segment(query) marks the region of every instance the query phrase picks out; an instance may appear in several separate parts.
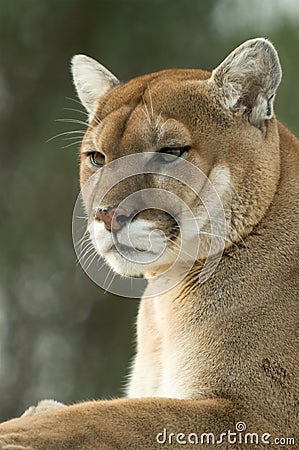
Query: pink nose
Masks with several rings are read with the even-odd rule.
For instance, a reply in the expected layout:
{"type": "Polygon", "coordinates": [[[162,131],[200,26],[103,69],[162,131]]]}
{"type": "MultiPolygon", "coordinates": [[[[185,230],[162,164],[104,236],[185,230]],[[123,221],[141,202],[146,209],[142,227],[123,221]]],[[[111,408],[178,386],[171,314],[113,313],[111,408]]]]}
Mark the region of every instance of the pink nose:
{"type": "Polygon", "coordinates": [[[124,227],[130,218],[130,214],[126,211],[120,207],[116,208],[100,208],[96,211],[95,215],[95,219],[104,222],[106,229],[110,231],[117,231],[124,227]]]}

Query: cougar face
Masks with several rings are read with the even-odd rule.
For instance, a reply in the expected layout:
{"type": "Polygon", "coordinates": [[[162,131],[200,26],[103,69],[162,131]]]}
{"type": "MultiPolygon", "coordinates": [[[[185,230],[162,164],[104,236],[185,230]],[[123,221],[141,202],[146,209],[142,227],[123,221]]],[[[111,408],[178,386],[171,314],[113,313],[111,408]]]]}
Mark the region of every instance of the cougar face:
{"type": "Polygon", "coordinates": [[[276,52],[268,41],[260,39],[243,44],[210,74],[200,70],[166,70],[137,78],[122,84],[105,68],[89,57],[78,55],[73,59],[73,73],[78,95],[90,114],[90,124],[81,147],[81,185],[89,221],[89,229],[95,248],[116,272],[128,276],[152,276],[163,272],[180,257],[182,265],[190,261],[205,260],[211,250],[211,239],[219,237],[220,247],[228,247],[248,234],[264,214],[272,200],[279,177],[279,146],[275,121],[271,119],[273,99],[280,80],[280,68],[276,52]]]}

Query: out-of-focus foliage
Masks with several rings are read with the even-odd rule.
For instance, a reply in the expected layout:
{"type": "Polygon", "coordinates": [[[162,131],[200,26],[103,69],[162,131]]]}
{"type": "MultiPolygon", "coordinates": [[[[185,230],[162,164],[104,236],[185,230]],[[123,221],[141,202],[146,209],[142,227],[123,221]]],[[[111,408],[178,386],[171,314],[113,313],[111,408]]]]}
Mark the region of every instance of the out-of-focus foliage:
{"type": "Polygon", "coordinates": [[[72,87],[69,70],[70,57],[76,53],[86,53],[98,59],[122,80],[144,73],[168,67],[196,67],[211,69],[234,47],[248,38],[263,35],[271,39],[280,53],[284,76],[276,103],[277,114],[294,132],[298,131],[299,91],[297,87],[299,56],[299,9],[296,1],[214,0],[207,1],[189,0],[0,0],[0,110],[1,130],[0,201],[1,206],[0,301],[0,420],[20,413],[39,398],[53,398],[65,402],[120,395],[133,351],[134,323],[138,302],[105,294],[88,279],[76,262],[71,235],[72,208],[79,191],[77,155],[79,143],[65,140],[58,138],[46,143],[48,139],[61,132],[85,128],[79,124],[56,122],[57,118],[74,118],[82,120],[84,115],[64,108],[83,109],[68,97],[76,98],[72,87]]]}

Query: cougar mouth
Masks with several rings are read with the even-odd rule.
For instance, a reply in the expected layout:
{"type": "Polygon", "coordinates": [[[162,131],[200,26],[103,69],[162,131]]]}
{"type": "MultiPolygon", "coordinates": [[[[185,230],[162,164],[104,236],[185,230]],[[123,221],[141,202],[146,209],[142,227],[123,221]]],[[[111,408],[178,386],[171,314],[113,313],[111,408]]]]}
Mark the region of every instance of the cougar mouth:
{"type": "Polygon", "coordinates": [[[123,251],[124,252],[130,252],[134,251],[140,253],[149,253],[154,255],[156,253],[152,251],[144,248],[141,248],[120,244],[118,241],[116,246],[114,243],[113,246],[112,245],[111,250],[115,249],[119,249],[123,251]]]}
{"type": "Polygon", "coordinates": [[[150,268],[158,269],[160,265],[164,266],[172,262],[175,255],[175,251],[169,249],[171,244],[179,234],[180,228],[174,219],[170,216],[166,218],[164,216],[159,220],[151,220],[143,218],[138,214],[132,221],[125,224],[117,230],[108,230],[103,221],[93,220],[89,227],[90,236],[95,249],[100,256],[102,256],[114,271],[122,275],[129,276],[139,276],[145,272],[150,268]],[[165,225],[163,222],[164,217],[167,227],[164,233],[165,225]]]}

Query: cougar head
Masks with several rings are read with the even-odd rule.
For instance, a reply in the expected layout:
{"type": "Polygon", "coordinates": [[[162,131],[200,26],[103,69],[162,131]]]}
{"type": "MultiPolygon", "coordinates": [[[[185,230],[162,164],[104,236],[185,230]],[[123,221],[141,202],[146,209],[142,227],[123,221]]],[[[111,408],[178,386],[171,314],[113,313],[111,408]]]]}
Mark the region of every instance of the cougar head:
{"type": "Polygon", "coordinates": [[[81,145],[81,185],[93,243],[98,252],[116,272],[126,276],[142,276],[150,277],[163,272],[180,258],[182,264],[205,260],[211,251],[216,253],[245,237],[262,218],[271,202],[279,179],[279,145],[276,120],[273,116],[273,102],[281,77],[280,65],[276,51],[269,41],[261,38],[247,41],[235,50],[213,71],[170,69],[139,77],[122,83],[108,70],[90,57],[76,54],[72,61],[73,78],[79,98],[89,114],[89,125],[81,145]]]}

